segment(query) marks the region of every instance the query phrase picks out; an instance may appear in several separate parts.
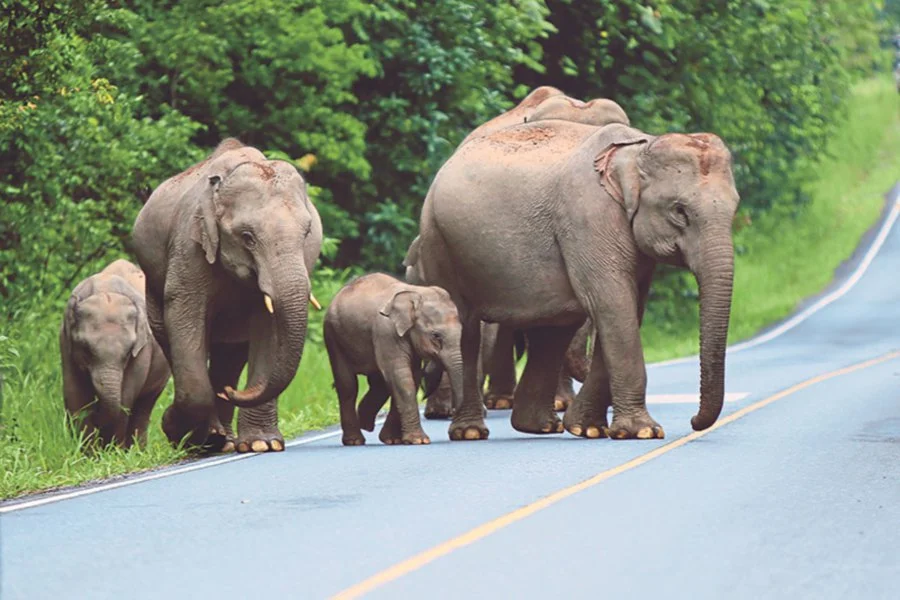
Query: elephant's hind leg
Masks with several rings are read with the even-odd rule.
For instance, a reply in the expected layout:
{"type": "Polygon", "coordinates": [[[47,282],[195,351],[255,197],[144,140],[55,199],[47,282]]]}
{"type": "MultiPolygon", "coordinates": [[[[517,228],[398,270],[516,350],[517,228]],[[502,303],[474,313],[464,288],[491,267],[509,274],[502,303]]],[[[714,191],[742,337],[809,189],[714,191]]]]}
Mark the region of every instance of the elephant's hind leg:
{"type": "Polygon", "coordinates": [[[507,326],[498,326],[494,343],[485,344],[485,369],[488,376],[488,390],[485,400],[485,404],[488,409],[495,409],[499,410],[512,408],[513,404],[516,385],[515,360],[515,330],[507,326]]]}
{"type": "Polygon", "coordinates": [[[342,434],[342,443],[346,446],[356,446],[365,444],[365,440],[360,427],[360,422],[356,407],[358,392],[358,383],[357,374],[335,340],[329,323],[327,320],[324,327],[324,338],[334,381],[334,386],[338,396],[342,434]]]}
{"type": "MultiPolygon", "coordinates": [[[[370,432],[374,430],[377,414],[388,400],[390,394],[383,376],[379,373],[370,375],[367,377],[369,388],[357,407],[357,411],[359,422],[359,427],[370,432]]],[[[355,392],[352,400],[355,401],[355,392]]]]}
{"type": "Polygon", "coordinates": [[[527,333],[529,355],[523,375],[516,389],[511,422],[514,429],[527,433],[544,434],[563,433],[563,425],[554,409],[554,399],[565,351],[576,329],[576,327],[541,327],[529,329],[527,333]]]}
{"type": "MultiPolygon", "coordinates": [[[[214,391],[221,392],[227,386],[237,389],[240,375],[248,359],[249,343],[238,343],[236,344],[216,344],[211,348],[210,359],[210,378],[214,391]]],[[[232,452],[236,447],[233,427],[234,405],[216,397],[216,409],[226,440],[221,452],[232,452]]]]}

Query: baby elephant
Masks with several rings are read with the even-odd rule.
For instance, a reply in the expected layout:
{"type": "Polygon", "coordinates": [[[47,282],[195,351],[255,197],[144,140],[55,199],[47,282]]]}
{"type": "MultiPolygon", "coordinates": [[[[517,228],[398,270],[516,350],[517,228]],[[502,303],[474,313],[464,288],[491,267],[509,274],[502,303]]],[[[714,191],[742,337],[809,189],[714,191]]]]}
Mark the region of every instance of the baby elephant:
{"type": "Polygon", "coordinates": [[[429,444],[430,440],[421,427],[416,395],[422,372],[422,359],[436,361],[449,373],[455,407],[462,401],[462,364],[460,350],[461,326],[456,307],[447,292],[440,288],[410,285],[384,274],[369,274],[356,279],[341,289],[330,304],[324,320],[324,339],[330,360],[339,401],[344,445],[361,445],[366,443],[360,427],[373,431],[375,415],[387,399],[391,398],[390,410],[378,438],[385,444],[429,444]],[[359,373],[368,377],[369,390],[356,411],[359,373]]]}
{"type": "Polygon", "coordinates": [[[82,431],[92,444],[98,441],[104,446],[112,442],[128,448],[136,435],[142,447],[146,441],[146,430],[153,406],[169,379],[170,371],[166,358],[152,335],[147,321],[144,274],[138,267],[125,260],[116,260],[100,272],[85,279],[74,289],[67,304],[60,334],[64,401],[68,413],[81,423],[82,431]]]}

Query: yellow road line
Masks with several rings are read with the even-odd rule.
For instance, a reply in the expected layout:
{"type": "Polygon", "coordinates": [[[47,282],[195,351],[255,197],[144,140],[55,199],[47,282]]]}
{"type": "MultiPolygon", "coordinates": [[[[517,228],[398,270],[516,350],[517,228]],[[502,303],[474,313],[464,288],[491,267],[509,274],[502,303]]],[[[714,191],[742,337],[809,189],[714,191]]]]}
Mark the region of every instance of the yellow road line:
{"type": "Polygon", "coordinates": [[[471,544],[505,527],[540,511],[570,496],[594,486],[615,476],[635,468],[704,436],[770,404],[804,389],[830,379],[870,367],[900,357],[900,351],[895,351],[857,364],[816,376],[743,408],[721,419],[707,430],[692,433],[611,469],[602,472],[586,480],[551,494],[539,500],[479,526],[463,534],[424,551],[332,596],[330,600],[348,600],[358,598],[371,591],[416,570],[453,551],[471,544]]]}

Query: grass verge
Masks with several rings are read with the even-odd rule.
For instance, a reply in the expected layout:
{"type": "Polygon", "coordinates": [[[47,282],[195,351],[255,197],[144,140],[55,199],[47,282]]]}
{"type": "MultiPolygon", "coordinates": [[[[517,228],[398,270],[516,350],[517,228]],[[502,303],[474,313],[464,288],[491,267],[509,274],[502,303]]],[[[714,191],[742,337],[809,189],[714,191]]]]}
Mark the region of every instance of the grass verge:
{"type": "MultiPolygon", "coordinates": [[[[848,116],[837,133],[808,190],[811,202],[786,225],[784,216],[770,214],[737,233],[734,240],[741,253],[737,256],[733,307],[729,339],[733,343],[788,315],[800,300],[822,290],[832,278],[835,269],[852,254],[861,236],[876,220],[883,205],[883,194],[895,183],[900,167],[900,118],[894,84],[887,78],[863,82],[856,87],[848,116]]],[[[109,449],[90,459],[81,453],[78,440],[67,429],[63,408],[57,339],[62,307],[50,318],[36,313],[19,315],[7,331],[0,332],[0,463],[0,499],[158,467],[185,459],[186,454],[169,446],[160,428],[161,412],[173,401],[171,384],[162,395],[153,414],[147,448],[124,451],[109,449]]],[[[311,312],[309,337],[297,377],[280,399],[280,428],[287,437],[338,422],[338,410],[327,357],[321,338],[321,313],[311,312]]],[[[648,362],[698,352],[697,315],[689,312],[682,318],[647,322],[642,333],[648,362]]],[[[316,296],[327,304],[347,274],[320,272],[313,285],[316,296]]]]}

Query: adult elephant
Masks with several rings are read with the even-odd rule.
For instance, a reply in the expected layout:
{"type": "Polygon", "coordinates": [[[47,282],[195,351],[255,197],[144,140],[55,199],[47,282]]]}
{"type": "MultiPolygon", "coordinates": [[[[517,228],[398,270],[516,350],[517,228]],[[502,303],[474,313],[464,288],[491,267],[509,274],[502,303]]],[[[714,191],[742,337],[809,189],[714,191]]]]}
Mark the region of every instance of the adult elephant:
{"type": "Polygon", "coordinates": [[[162,183],[152,194],[136,219],[133,232],[136,256],[147,277],[147,307],[151,328],[173,367],[175,402],[164,412],[163,430],[174,445],[187,436],[189,443],[216,449],[246,451],[282,450],[285,444],[277,425],[277,398],[296,374],[306,336],[310,280],[322,243],[322,222],[306,191],[306,182],[288,162],[267,159],[261,152],[234,139],[225,139],[207,159],[162,183]],[[242,368],[248,363],[248,388],[235,391],[242,368]],[[238,437],[234,440],[231,424],[235,405],[244,407],[238,416],[238,437]]]}
{"type": "MultiPolygon", "coordinates": [[[[596,98],[585,102],[568,96],[553,86],[540,86],[532,91],[514,107],[477,127],[461,142],[457,150],[473,139],[483,138],[494,132],[526,122],[550,120],[562,120],[594,126],[602,126],[614,123],[630,125],[628,115],[616,102],[603,98],[596,98]]],[[[483,338],[480,363],[483,377],[490,383],[484,401],[488,409],[509,409],[512,405],[516,385],[514,345],[517,350],[516,355],[520,357],[524,344],[520,331],[491,324],[482,328],[483,338]]],[[[583,383],[588,368],[586,356],[587,335],[591,325],[588,319],[573,340],[567,351],[564,367],[560,371],[554,402],[555,410],[565,410],[574,397],[572,378],[583,383]]],[[[451,398],[449,380],[443,375],[436,392],[429,397],[425,409],[425,418],[446,418],[451,416],[451,398]]],[[[418,236],[411,244],[404,262],[407,282],[420,283],[418,272],[418,236]]],[[[479,376],[479,390],[483,385],[483,378],[479,376]]]]}
{"type": "Polygon", "coordinates": [[[731,223],[739,202],[732,175],[730,154],[724,143],[712,134],[669,134],[656,137],[622,124],[595,127],[561,120],[541,120],[499,129],[461,145],[436,175],[425,201],[420,220],[419,257],[425,282],[446,288],[458,305],[463,325],[464,399],[450,426],[450,439],[485,439],[488,435],[479,401],[475,366],[480,340],[479,319],[525,329],[530,343],[528,362],[517,390],[511,420],[517,431],[554,434],[564,429],[583,437],[663,438],[663,430],[646,409],[646,370],[638,329],[656,262],[688,267],[698,279],[701,300],[700,351],[701,372],[700,409],[691,424],[698,430],[712,426],[721,411],[724,393],[725,352],[733,277],[731,223]],[[591,318],[597,331],[590,371],[582,388],[560,423],[551,403],[566,348],[586,316],[591,318]],[[614,408],[612,424],[606,423],[609,404],[614,408]]]}

